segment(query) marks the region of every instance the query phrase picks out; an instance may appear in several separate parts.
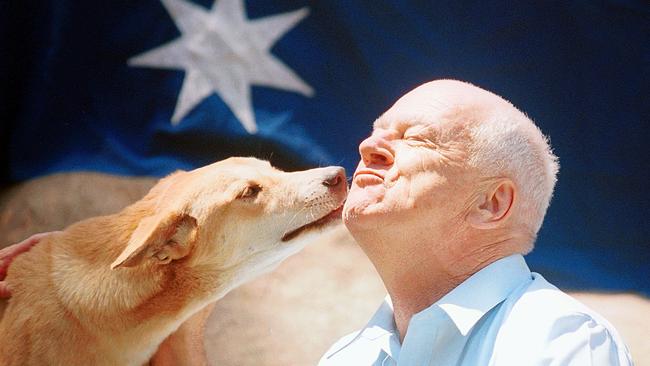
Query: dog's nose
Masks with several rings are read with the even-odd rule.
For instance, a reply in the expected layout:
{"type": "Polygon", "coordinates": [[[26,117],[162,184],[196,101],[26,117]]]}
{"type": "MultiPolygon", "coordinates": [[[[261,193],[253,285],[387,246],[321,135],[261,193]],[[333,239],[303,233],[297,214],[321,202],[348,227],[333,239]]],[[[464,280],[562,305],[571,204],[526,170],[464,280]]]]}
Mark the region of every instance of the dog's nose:
{"type": "Polygon", "coordinates": [[[344,168],[340,167],[336,167],[333,172],[329,173],[323,182],[323,186],[324,185],[330,188],[335,188],[345,183],[346,179],[345,172],[344,168]]]}

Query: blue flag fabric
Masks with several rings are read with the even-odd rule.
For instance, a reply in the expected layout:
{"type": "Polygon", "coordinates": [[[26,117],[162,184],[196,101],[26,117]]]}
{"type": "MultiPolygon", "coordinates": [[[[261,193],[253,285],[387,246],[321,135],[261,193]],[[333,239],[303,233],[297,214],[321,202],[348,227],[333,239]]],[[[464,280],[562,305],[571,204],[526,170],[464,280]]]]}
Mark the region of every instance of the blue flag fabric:
{"type": "Polygon", "coordinates": [[[465,80],[504,96],[534,119],[549,136],[562,165],[556,193],[534,251],[529,257],[530,266],[565,288],[638,291],[650,296],[648,168],[648,125],[650,113],[650,5],[641,1],[488,2],[374,1],[160,0],[82,1],[60,0],[53,1],[0,3],[0,61],[2,177],[8,183],[60,171],[94,170],[125,175],[163,175],[177,169],[189,169],[233,155],[256,155],[286,169],[339,163],[352,172],[358,160],[357,144],[370,133],[372,121],[406,91],[425,81],[444,77],[465,80]]]}

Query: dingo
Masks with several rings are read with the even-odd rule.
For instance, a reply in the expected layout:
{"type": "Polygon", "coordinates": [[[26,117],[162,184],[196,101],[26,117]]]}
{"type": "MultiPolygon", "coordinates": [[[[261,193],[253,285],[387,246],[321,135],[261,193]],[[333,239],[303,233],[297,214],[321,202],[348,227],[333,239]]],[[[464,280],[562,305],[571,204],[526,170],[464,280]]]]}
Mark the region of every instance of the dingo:
{"type": "Polygon", "coordinates": [[[269,163],[250,158],[231,158],[190,172],[177,172],[159,181],[144,198],[117,214],[89,219],[71,226],[63,232],[50,235],[29,252],[18,257],[10,268],[7,279],[14,292],[0,320],[0,365],[141,365],[149,360],[163,340],[185,320],[208,304],[222,297],[233,288],[274,268],[283,260],[301,249],[315,230],[339,219],[347,188],[344,170],[338,166],[288,173],[273,169],[269,163]]]}

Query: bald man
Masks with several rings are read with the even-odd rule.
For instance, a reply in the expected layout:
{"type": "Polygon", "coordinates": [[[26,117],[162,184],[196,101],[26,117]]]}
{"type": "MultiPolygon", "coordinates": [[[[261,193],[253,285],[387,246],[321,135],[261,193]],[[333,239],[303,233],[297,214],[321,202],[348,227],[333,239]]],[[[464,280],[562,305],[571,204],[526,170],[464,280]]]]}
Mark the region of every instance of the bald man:
{"type": "Polygon", "coordinates": [[[372,134],[359,145],[361,160],[355,173],[343,214],[344,223],[376,268],[388,291],[385,301],[364,328],[341,339],[322,357],[319,365],[401,365],[630,365],[630,355],[617,332],[605,319],[548,283],[541,275],[530,271],[523,256],[531,251],[554,190],[558,165],[545,137],[530,119],[501,97],[464,82],[441,80],[424,84],[403,96],[375,122],[372,134]]]}

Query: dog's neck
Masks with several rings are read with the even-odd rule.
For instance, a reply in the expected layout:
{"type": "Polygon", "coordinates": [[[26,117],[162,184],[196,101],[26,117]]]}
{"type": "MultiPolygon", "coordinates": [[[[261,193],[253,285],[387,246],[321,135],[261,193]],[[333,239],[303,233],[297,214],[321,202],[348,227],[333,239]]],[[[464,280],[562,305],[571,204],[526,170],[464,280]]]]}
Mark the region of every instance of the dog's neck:
{"type": "Polygon", "coordinates": [[[205,268],[193,268],[182,260],[163,265],[149,261],[134,267],[111,269],[110,265],[126,246],[138,223],[132,217],[141,217],[140,207],[131,207],[115,215],[90,219],[72,226],[63,233],[52,238],[52,279],[62,305],[81,322],[112,330],[116,336],[128,332],[141,333],[148,343],[159,343],[186,319],[209,302],[215,300],[222,274],[210,272],[205,268]],[[184,292],[191,289],[193,296],[185,296],[184,292]]]}
{"type": "Polygon", "coordinates": [[[160,290],[164,272],[157,268],[140,267],[111,270],[110,264],[126,246],[131,235],[137,225],[137,221],[130,219],[137,216],[132,208],[128,208],[115,215],[93,218],[75,224],[59,235],[53,237],[52,258],[53,277],[63,304],[73,303],[70,308],[90,309],[100,314],[121,313],[137,306],[160,290]]]}

